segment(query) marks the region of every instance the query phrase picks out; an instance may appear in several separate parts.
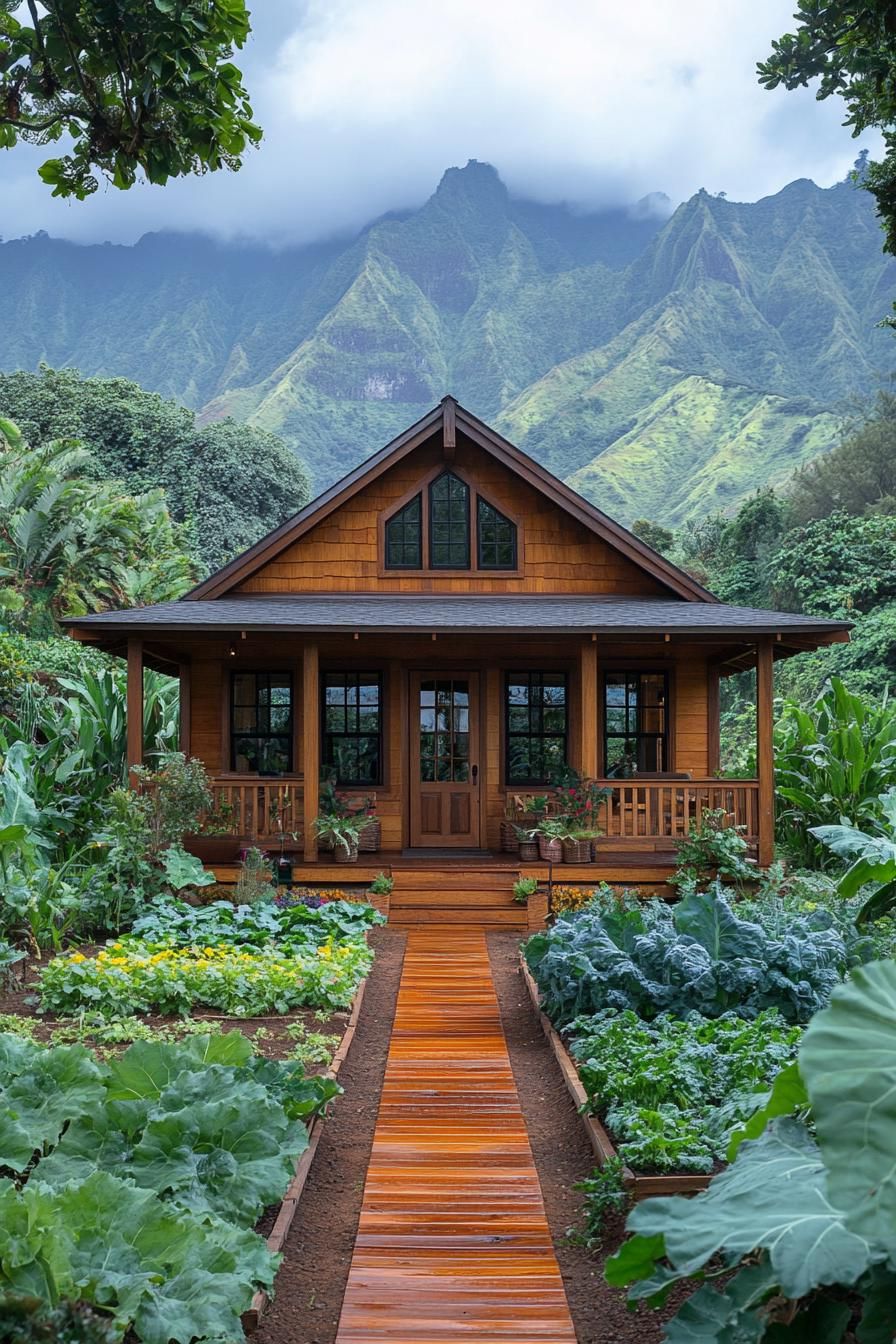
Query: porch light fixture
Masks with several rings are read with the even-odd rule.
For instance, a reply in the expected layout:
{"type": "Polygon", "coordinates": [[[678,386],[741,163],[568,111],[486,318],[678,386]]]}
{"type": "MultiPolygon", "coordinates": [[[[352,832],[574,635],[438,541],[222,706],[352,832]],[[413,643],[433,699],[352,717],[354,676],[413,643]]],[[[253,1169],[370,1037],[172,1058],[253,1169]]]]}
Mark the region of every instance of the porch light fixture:
{"type": "Polygon", "coordinates": [[[232,658],[236,656],[236,646],[232,640],[229,645],[228,652],[230,657],[232,658]]]}

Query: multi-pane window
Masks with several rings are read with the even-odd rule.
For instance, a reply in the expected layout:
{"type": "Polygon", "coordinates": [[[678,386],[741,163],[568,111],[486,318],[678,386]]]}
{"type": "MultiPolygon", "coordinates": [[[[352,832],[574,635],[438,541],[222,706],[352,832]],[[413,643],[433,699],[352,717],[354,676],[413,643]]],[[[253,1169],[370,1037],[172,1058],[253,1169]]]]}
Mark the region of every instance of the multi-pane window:
{"type": "Polygon", "coordinates": [[[418,494],[385,523],[385,562],[387,568],[403,568],[418,569],[422,567],[422,497],[418,494]]]}
{"type": "Polygon", "coordinates": [[[469,679],[464,678],[423,681],[420,686],[419,714],[420,730],[420,779],[424,782],[466,782],[469,778],[470,732],[470,710],[469,679]]]}
{"type": "Polygon", "coordinates": [[[381,783],[382,767],[382,680],[378,672],[328,671],[322,675],[323,723],[322,748],[322,764],[335,778],[337,784],[347,786],[371,786],[381,783]]]}
{"type": "Polygon", "coordinates": [[[564,672],[525,671],[507,673],[505,694],[506,782],[512,785],[548,785],[566,763],[568,719],[567,680],[564,672]]]}
{"type": "Polygon", "coordinates": [[[478,548],[478,565],[480,569],[515,569],[517,564],[517,529],[512,521],[485,500],[479,497],[477,503],[478,548]]]}
{"type": "Polygon", "coordinates": [[[514,570],[518,562],[518,537],[516,524],[481,496],[476,497],[475,515],[471,517],[471,491],[469,485],[452,471],[445,470],[427,486],[425,504],[422,490],[387,519],[384,526],[384,564],[386,569],[406,569],[469,570],[473,567],[473,550],[478,570],[514,570]],[[471,533],[475,524],[475,539],[471,533]]]}
{"type": "Polygon", "coordinates": [[[292,677],[286,672],[241,672],[233,672],[231,685],[231,768],[236,771],[269,774],[288,773],[293,767],[293,706],[292,677]]]}
{"type": "Polygon", "coordinates": [[[429,486],[430,526],[430,567],[434,569],[470,569],[470,491],[466,483],[452,473],[445,471],[429,486]]]}
{"type": "Polygon", "coordinates": [[[638,773],[662,773],[668,771],[668,682],[665,672],[613,671],[605,674],[604,713],[605,772],[606,777],[628,777],[638,773]]]}

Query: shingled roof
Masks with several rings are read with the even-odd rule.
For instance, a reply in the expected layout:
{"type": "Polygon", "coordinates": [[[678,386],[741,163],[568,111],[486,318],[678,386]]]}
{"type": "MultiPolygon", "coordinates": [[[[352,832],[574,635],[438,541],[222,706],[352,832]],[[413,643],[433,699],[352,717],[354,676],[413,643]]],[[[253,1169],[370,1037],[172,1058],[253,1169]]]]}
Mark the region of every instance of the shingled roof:
{"type": "Polygon", "coordinates": [[[535,632],[616,634],[645,633],[720,635],[830,635],[850,630],[850,623],[784,612],[673,599],[540,595],[488,595],[386,594],[245,596],[198,602],[176,601],[148,607],[70,618],[66,624],[99,634],[165,634],[193,630],[209,632],[312,632],[451,633],[535,632]]]}

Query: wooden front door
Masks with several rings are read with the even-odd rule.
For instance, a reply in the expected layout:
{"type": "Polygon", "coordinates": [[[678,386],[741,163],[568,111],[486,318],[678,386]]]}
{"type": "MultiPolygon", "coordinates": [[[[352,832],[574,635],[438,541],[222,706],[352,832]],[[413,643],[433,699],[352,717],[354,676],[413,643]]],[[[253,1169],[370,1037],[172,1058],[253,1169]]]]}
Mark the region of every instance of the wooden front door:
{"type": "Polygon", "coordinates": [[[478,673],[449,673],[413,672],[410,679],[410,844],[414,847],[478,847],[480,841],[479,794],[481,772],[479,766],[478,673]]]}

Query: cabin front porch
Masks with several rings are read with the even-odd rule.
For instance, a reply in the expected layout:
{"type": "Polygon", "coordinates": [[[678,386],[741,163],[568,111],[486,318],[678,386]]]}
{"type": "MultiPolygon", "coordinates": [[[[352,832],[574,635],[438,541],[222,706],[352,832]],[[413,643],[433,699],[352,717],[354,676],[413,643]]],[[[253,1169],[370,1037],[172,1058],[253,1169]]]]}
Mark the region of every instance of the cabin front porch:
{"type": "Polygon", "coordinates": [[[142,675],[145,664],[179,670],[183,751],[205,762],[215,803],[203,831],[188,843],[225,884],[236,880],[239,851],[254,847],[289,861],[292,885],[365,886],[381,871],[395,880],[390,917],[405,922],[469,922],[525,927],[526,909],[512,902],[512,885],[520,875],[572,885],[602,882],[667,893],[678,844],[707,812],[722,813],[741,829],[759,866],[771,862],[773,838],[772,675],[776,640],[673,634],[655,630],[633,637],[559,632],[389,636],[369,631],[353,635],[245,632],[233,640],[191,633],[174,648],[159,641],[128,640],[130,761],[142,761],[142,675]],[[554,795],[547,771],[565,764],[607,792],[588,825],[598,832],[591,862],[549,864],[520,858],[514,831],[533,795],[554,795]],[[728,780],[719,776],[719,678],[751,665],[757,669],[757,777],[728,780]],[[357,863],[340,863],[320,845],[321,779],[330,772],[353,807],[373,804],[381,831],[376,852],[362,848],[357,863]],[[273,723],[278,713],[280,768],[266,773],[253,759],[257,723],[273,723]],[[360,778],[333,768],[346,758],[360,778]]]}

